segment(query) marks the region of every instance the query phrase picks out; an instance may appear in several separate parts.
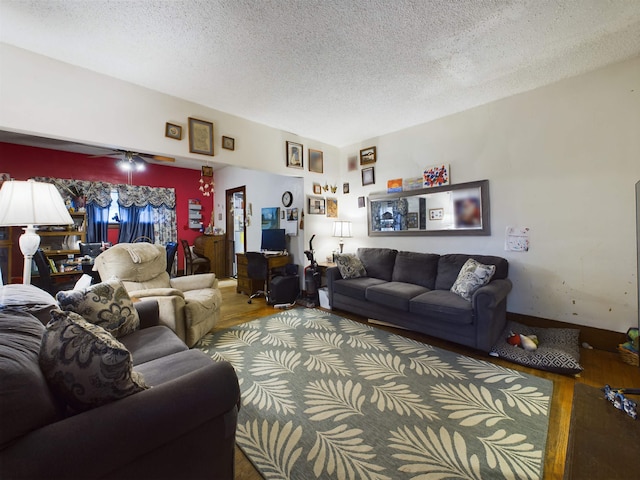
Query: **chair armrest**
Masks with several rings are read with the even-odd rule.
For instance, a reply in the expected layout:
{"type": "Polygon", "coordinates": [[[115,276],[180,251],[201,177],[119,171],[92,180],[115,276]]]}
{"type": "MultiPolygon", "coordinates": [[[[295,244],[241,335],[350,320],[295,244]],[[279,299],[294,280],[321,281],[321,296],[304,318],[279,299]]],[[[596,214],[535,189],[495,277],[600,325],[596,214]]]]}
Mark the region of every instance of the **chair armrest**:
{"type": "Polygon", "coordinates": [[[148,300],[134,303],[135,308],[138,313],[140,321],[140,329],[143,329],[151,327],[160,325],[159,316],[159,306],[157,300],[148,300]]]}
{"type": "MultiPolygon", "coordinates": [[[[0,452],[0,462],[3,472],[14,478],[101,478],[134,462],[139,458],[180,437],[188,438],[189,433],[210,421],[237,409],[240,393],[237,378],[232,366],[225,362],[216,362],[174,380],[106,405],[46,426],[27,435],[11,446],[0,452]]],[[[235,432],[235,424],[227,427],[229,437],[235,432]]]]}
{"type": "Polygon", "coordinates": [[[174,288],[182,291],[197,290],[209,288],[217,288],[218,282],[216,275],[212,273],[202,274],[172,278],[170,281],[171,286],[174,288]]]}
{"type": "Polygon", "coordinates": [[[184,297],[183,291],[173,288],[154,288],[152,289],[145,289],[128,292],[130,297],[141,298],[154,297],[171,296],[175,296],[184,297]]]}
{"type": "Polygon", "coordinates": [[[329,305],[333,308],[333,283],[338,280],[342,279],[342,277],[338,268],[339,267],[331,267],[326,270],[325,275],[326,277],[329,301],[329,305]]]}
{"type": "Polygon", "coordinates": [[[512,282],[508,279],[500,279],[498,280],[494,280],[477,290],[472,297],[472,302],[475,309],[482,308],[493,308],[501,302],[508,294],[512,288],[512,282]]]}

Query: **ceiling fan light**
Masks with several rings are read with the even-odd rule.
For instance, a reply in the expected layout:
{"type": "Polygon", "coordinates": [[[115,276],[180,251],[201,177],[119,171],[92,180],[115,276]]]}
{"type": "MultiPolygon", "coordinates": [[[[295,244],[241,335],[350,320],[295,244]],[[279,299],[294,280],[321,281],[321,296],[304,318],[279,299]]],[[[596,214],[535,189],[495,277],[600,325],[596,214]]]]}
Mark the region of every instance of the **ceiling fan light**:
{"type": "Polygon", "coordinates": [[[135,162],[135,169],[137,172],[141,172],[146,170],[146,162],[142,160],[140,160],[135,162]]]}

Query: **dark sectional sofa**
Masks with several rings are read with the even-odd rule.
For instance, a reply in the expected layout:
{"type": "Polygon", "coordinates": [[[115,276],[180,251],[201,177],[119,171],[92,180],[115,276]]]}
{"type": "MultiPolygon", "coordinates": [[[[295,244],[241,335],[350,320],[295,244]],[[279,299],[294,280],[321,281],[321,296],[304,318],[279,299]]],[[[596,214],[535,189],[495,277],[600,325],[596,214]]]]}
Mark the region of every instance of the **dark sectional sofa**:
{"type": "Polygon", "coordinates": [[[513,285],[508,278],[508,261],[502,257],[460,254],[439,255],[426,253],[406,252],[383,248],[361,248],[356,252],[367,272],[367,277],[343,279],[337,267],[327,269],[327,277],[329,301],[332,308],[357,314],[403,328],[423,333],[488,352],[504,329],[506,322],[506,302],[513,285]],[[470,302],[450,291],[463,265],[470,257],[486,265],[495,265],[496,271],[490,283],[475,292],[470,302]]]}

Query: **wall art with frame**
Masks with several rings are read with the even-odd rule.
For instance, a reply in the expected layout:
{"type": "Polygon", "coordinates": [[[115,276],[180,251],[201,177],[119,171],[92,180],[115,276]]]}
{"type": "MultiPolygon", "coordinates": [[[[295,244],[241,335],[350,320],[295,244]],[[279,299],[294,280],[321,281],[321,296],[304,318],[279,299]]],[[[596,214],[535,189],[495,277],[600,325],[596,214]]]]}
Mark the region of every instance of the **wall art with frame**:
{"type": "Polygon", "coordinates": [[[287,141],[286,144],[286,166],[290,168],[294,168],[303,169],[303,145],[299,143],[287,141]]]}
{"type": "Polygon", "coordinates": [[[320,197],[308,197],[308,213],[318,215],[325,215],[326,209],[326,203],[324,198],[320,197]]]}
{"type": "Polygon", "coordinates": [[[318,150],[310,149],[308,150],[309,156],[309,165],[308,167],[310,172],[319,173],[323,173],[323,152],[318,150]]]}
{"type": "Polygon", "coordinates": [[[189,133],[189,149],[190,153],[194,153],[212,156],[214,156],[214,145],[213,134],[214,132],[213,123],[189,117],[188,121],[189,133]]]}
{"type": "Polygon", "coordinates": [[[375,178],[374,167],[368,167],[361,170],[362,178],[362,185],[364,186],[371,185],[375,184],[375,178]]]}
{"type": "Polygon", "coordinates": [[[364,149],[360,150],[360,165],[365,165],[369,164],[376,163],[377,159],[376,154],[376,146],[371,146],[373,147],[368,147],[364,149]]]}

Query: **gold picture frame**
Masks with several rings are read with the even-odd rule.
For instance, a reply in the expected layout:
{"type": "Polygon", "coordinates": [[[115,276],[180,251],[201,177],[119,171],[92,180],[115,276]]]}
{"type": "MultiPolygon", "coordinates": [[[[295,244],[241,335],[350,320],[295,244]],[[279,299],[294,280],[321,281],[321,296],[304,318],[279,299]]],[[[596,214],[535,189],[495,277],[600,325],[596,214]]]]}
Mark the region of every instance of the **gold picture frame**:
{"type": "Polygon", "coordinates": [[[167,122],[165,128],[165,137],[171,138],[177,140],[181,140],[182,138],[182,126],[175,124],[174,124],[167,122]]]}
{"type": "Polygon", "coordinates": [[[214,141],[213,137],[214,133],[213,123],[189,117],[188,121],[189,133],[189,149],[190,153],[194,153],[212,156],[214,156],[214,141]]]}
{"type": "Polygon", "coordinates": [[[209,166],[202,166],[202,168],[201,173],[203,177],[213,177],[213,167],[209,166]]]}
{"type": "Polygon", "coordinates": [[[231,150],[231,151],[235,150],[235,139],[231,137],[223,136],[222,137],[222,148],[224,149],[231,150]]]}
{"type": "Polygon", "coordinates": [[[364,149],[360,150],[360,165],[364,165],[376,163],[377,157],[376,146],[371,146],[373,147],[368,147],[364,149]]]}

